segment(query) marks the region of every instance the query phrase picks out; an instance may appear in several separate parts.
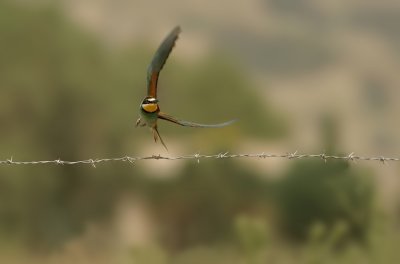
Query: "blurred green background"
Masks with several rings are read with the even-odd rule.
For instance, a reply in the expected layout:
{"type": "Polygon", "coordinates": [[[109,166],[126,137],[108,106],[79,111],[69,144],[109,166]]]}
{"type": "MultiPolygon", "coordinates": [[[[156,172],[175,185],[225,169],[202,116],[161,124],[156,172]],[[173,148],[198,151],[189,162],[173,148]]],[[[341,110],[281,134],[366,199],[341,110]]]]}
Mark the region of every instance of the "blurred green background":
{"type": "MultiPolygon", "coordinates": [[[[12,157],[16,160],[77,160],[124,156],[169,155],[232,153],[284,153],[298,150],[302,153],[357,154],[369,156],[400,156],[400,127],[396,113],[400,111],[400,78],[400,8],[392,0],[369,3],[363,1],[331,2],[312,0],[191,1],[65,0],[51,1],[1,0],[0,8],[0,161],[12,157]],[[160,122],[160,131],[171,152],[166,153],[161,144],[155,144],[148,129],[134,127],[140,103],[146,92],[146,70],[154,52],[165,35],[178,23],[184,29],[160,77],[159,96],[163,112],[188,120],[212,124],[238,117],[238,122],[226,128],[209,130],[185,128],[160,122]]],[[[393,163],[383,166],[377,162],[348,163],[341,161],[254,159],[215,160],[145,161],[136,164],[116,163],[71,166],[47,165],[0,167],[0,263],[330,263],[395,263],[400,257],[397,246],[400,242],[399,164],[393,163]]]]}

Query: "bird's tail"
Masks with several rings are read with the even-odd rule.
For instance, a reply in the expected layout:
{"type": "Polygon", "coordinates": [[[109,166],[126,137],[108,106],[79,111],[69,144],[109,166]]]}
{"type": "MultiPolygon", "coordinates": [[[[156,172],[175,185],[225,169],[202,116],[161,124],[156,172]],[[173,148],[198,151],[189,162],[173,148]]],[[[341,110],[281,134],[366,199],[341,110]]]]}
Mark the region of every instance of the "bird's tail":
{"type": "Polygon", "coordinates": [[[158,139],[159,138],[162,144],[168,152],[168,149],[162,138],[159,133],[158,130],[157,126],[154,126],[152,130],[153,132],[153,136],[156,143],[158,139]]]}

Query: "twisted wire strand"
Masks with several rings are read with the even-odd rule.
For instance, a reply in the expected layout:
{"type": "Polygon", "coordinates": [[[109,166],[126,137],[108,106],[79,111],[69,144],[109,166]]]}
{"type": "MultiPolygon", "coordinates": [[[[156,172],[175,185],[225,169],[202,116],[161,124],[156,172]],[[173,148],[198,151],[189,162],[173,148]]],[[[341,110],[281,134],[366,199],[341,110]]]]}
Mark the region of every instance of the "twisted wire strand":
{"type": "Polygon", "coordinates": [[[355,155],[354,152],[347,155],[339,156],[341,155],[329,155],[324,153],[314,154],[299,154],[296,150],[295,152],[283,154],[271,154],[263,152],[261,153],[253,153],[231,154],[227,152],[223,153],[213,154],[208,155],[199,153],[179,156],[168,156],[156,155],[137,157],[127,156],[111,158],[100,158],[72,161],[58,159],[54,160],[23,161],[15,160],[12,157],[5,160],[0,160],[0,165],[34,165],[45,164],[68,165],[73,165],[88,164],[96,167],[97,164],[111,162],[128,162],[133,164],[139,161],[150,160],[167,160],[171,161],[176,160],[195,160],[200,164],[200,160],[211,159],[222,159],[245,158],[255,158],[264,159],[268,158],[293,159],[320,159],[326,162],[329,160],[345,160],[354,162],[361,161],[377,161],[383,164],[390,162],[396,162],[400,161],[400,158],[394,157],[374,156],[372,157],[355,155]]]}

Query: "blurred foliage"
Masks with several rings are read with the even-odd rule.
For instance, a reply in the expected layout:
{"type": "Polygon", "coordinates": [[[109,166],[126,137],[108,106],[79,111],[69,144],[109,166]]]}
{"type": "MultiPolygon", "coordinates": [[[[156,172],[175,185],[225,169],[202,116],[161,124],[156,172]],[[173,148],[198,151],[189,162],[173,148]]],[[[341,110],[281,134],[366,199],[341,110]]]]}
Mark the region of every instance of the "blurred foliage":
{"type": "Polygon", "coordinates": [[[249,263],[261,263],[265,262],[265,249],[269,247],[270,233],[268,224],[265,219],[259,217],[254,217],[247,215],[240,215],[236,217],[234,225],[237,236],[237,242],[238,242],[240,251],[244,257],[244,260],[249,263]]]}
{"type": "Polygon", "coordinates": [[[328,163],[308,161],[300,161],[293,165],[284,178],[279,183],[277,194],[277,201],[282,216],[281,221],[281,227],[293,238],[299,239],[303,240],[307,238],[310,228],[317,222],[323,223],[329,229],[333,228],[338,221],[343,221],[349,228],[348,234],[350,239],[360,239],[362,242],[367,234],[370,222],[373,197],[373,186],[368,172],[351,169],[347,163],[342,161],[333,161],[328,163]]]}
{"type": "MultiPolygon", "coordinates": [[[[61,248],[68,242],[82,234],[87,223],[111,221],[113,210],[122,194],[131,193],[149,202],[158,233],[157,242],[161,245],[144,248],[129,248],[128,260],[151,263],[196,263],[263,263],[265,259],[277,262],[281,259],[290,258],[285,251],[291,247],[274,238],[279,232],[269,219],[279,218],[283,233],[305,242],[304,254],[321,251],[312,249],[317,241],[328,244],[327,254],[337,244],[348,238],[366,239],[370,225],[373,195],[373,187],[368,174],[361,170],[351,169],[345,162],[296,162],[283,178],[273,185],[267,176],[231,160],[214,160],[197,164],[187,163],[183,169],[172,172],[169,179],[156,179],[151,171],[145,168],[128,164],[107,164],[99,168],[58,166],[0,167],[0,251],[21,247],[31,249],[36,253],[61,248]],[[271,210],[273,202],[278,211],[271,210]]],[[[2,127],[0,136],[2,160],[12,155],[19,159],[61,159],[75,160],[91,157],[108,157],[125,155],[134,151],[144,142],[153,143],[148,131],[133,129],[140,101],[145,93],[146,68],[154,51],[142,39],[126,50],[111,50],[101,45],[99,40],[67,21],[57,8],[50,7],[33,9],[0,1],[0,120],[2,127]]],[[[253,137],[258,141],[269,140],[284,136],[288,129],[285,118],[269,106],[256,92],[245,71],[231,59],[217,52],[190,64],[171,56],[160,78],[160,93],[161,106],[164,111],[181,118],[201,122],[218,122],[236,117],[240,121],[234,126],[219,131],[189,130],[163,124],[161,129],[168,138],[175,138],[191,152],[199,145],[216,150],[226,149],[245,137],[253,137]]],[[[327,131],[334,131],[334,124],[327,120],[327,131]]],[[[328,140],[336,140],[336,135],[325,135],[328,140]]],[[[309,257],[302,256],[298,263],[309,257]]],[[[104,253],[98,250],[96,256],[104,253]]]]}
{"type": "Polygon", "coordinates": [[[247,169],[242,168],[232,161],[220,162],[200,165],[196,164],[187,165],[183,171],[175,178],[167,181],[155,182],[149,193],[150,198],[153,202],[154,209],[160,222],[162,238],[166,246],[174,250],[180,249],[200,244],[219,243],[226,241],[234,236],[232,226],[235,216],[243,213],[250,214],[265,214],[268,210],[269,202],[269,186],[268,182],[247,169]]]}
{"type": "MultiPolygon", "coordinates": [[[[56,9],[27,9],[1,2],[0,37],[0,69],[1,89],[0,94],[1,102],[0,120],[3,125],[1,133],[2,155],[9,153],[22,159],[63,157],[74,160],[84,154],[120,153],[120,145],[116,144],[115,136],[107,128],[107,123],[102,120],[107,113],[99,102],[106,97],[105,88],[110,86],[109,68],[97,42],[65,22],[56,9]],[[92,95],[94,91],[98,92],[97,96],[92,95]]],[[[114,179],[101,177],[111,174],[112,170],[106,168],[94,178],[87,169],[67,167],[51,168],[38,167],[34,168],[2,168],[2,188],[6,190],[0,203],[2,215],[0,228],[5,235],[1,239],[17,239],[20,243],[39,248],[56,247],[66,239],[80,232],[85,219],[96,217],[100,214],[105,214],[112,202],[113,191],[109,191],[118,175],[114,179]],[[32,174],[33,178],[25,177],[32,174]]],[[[120,132],[117,137],[124,137],[120,132]]]]}

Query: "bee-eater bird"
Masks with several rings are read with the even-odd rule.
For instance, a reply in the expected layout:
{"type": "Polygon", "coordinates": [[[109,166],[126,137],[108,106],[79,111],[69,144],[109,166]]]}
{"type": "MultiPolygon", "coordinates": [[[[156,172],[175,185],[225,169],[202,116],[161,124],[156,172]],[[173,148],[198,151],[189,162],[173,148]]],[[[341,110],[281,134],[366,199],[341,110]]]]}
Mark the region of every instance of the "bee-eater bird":
{"type": "Polygon", "coordinates": [[[147,126],[151,128],[156,143],[159,138],[164,147],[168,150],[158,131],[157,124],[158,119],[162,119],[182,126],[207,128],[224,127],[236,121],[232,120],[223,123],[215,124],[201,124],[180,120],[174,117],[160,111],[157,98],[157,84],[159,75],[169,55],[173,48],[181,30],[179,26],[177,26],[166,37],[157,50],[147,70],[147,95],[143,100],[140,106],[140,116],[136,122],[136,126],[147,126]]]}

